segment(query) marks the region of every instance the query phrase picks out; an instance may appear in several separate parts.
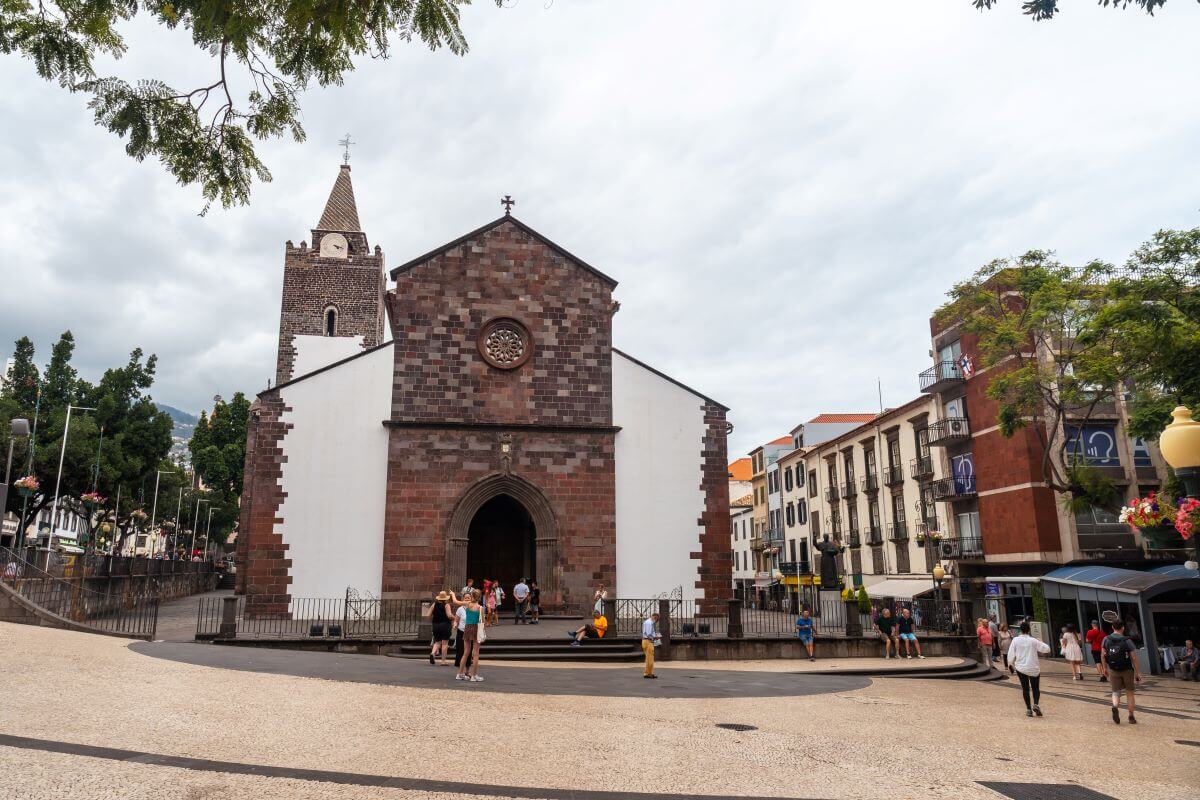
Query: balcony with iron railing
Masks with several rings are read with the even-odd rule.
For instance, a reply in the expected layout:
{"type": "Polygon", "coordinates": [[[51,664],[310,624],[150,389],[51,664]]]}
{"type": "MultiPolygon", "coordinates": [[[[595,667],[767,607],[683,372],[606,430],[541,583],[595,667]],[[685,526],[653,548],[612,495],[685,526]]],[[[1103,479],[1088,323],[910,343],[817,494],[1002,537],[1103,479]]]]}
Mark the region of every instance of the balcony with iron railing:
{"type": "Polygon", "coordinates": [[[891,541],[906,541],[909,537],[909,533],[907,523],[904,519],[892,522],[888,526],[888,539],[891,541]]]}
{"type": "Polygon", "coordinates": [[[861,484],[862,491],[866,493],[873,493],[878,491],[879,483],[878,474],[870,473],[863,477],[861,484]]]}
{"type": "Polygon", "coordinates": [[[849,499],[855,497],[857,494],[857,483],[853,477],[850,477],[842,486],[842,494],[844,498],[849,499]]]}
{"type": "Polygon", "coordinates": [[[861,547],[861,541],[859,532],[857,528],[850,528],[847,532],[847,543],[849,547],[856,548],[861,547]]]}
{"type": "Polygon", "coordinates": [[[764,536],[767,546],[774,546],[784,542],[784,532],[782,528],[769,528],[764,531],[764,536]]]}
{"type": "Polygon", "coordinates": [[[932,496],[935,501],[947,502],[976,496],[976,481],[974,475],[968,476],[958,476],[946,478],[931,482],[929,485],[932,496]]]}
{"type": "Polygon", "coordinates": [[[881,545],[883,540],[881,528],[877,525],[870,525],[864,530],[866,544],[871,545],[881,545]]]}
{"type": "Polygon", "coordinates": [[[780,562],[779,571],[785,576],[792,576],[811,575],[811,562],[805,561],[796,562],[794,561],[780,562]]]}
{"type": "Polygon", "coordinates": [[[764,546],[764,541],[762,537],[758,535],[753,535],[750,539],[750,548],[754,550],[761,550],[764,546]]]}
{"type": "Polygon", "coordinates": [[[941,392],[963,382],[963,377],[961,367],[957,362],[950,360],[944,360],[936,363],[931,367],[919,373],[919,384],[921,393],[936,393],[941,392]]]}
{"type": "Polygon", "coordinates": [[[890,487],[901,485],[904,480],[904,472],[901,465],[898,463],[884,467],[883,472],[883,478],[884,484],[890,487]]]}
{"type": "Polygon", "coordinates": [[[919,480],[933,475],[933,460],[931,456],[913,458],[910,462],[910,474],[913,479],[919,480]]]}
{"type": "Polygon", "coordinates": [[[834,517],[829,520],[829,533],[836,538],[840,536],[842,529],[840,518],[834,517]]]}
{"type": "Polygon", "coordinates": [[[984,557],[981,536],[966,536],[955,538],[944,538],[934,544],[938,557],[951,560],[966,559],[980,559],[984,557]]]}
{"type": "Polygon", "coordinates": [[[968,420],[963,417],[949,417],[930,424],[927,429],[928,433],[928,445],[933,446],[947,446],[966,441],[970,439],[970,428],[968,420]]]}
{"type": "Polygon", "coordinates": [[[825,497],[828,502],[835,502],[840,499],[839,487],[835,485],[830,487],[825,490],[825,497]]]}

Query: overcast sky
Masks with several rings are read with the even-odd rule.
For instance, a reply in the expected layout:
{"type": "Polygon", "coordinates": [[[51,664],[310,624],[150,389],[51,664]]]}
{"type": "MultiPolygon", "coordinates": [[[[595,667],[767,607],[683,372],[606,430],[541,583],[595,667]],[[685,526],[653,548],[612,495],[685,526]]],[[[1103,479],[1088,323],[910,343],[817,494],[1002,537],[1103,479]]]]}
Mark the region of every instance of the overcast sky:
{"type": "MultiPolygon", "coordinates": [[[[78,340],[77,365],[92,380],[138,345],[161,359],[154,398],[195,413],[217,394],[260,391],[273,374],[284,242],[309,238],[340,164],[339,137],[353,133],[353,178],[364,228],[394,266],[497,217],[501,194],[513,194],[520,219],[619,280],[616,346],[732,407],[731,458],[821,412],[878,410],[877,378],[888,407],[917,395],[917,373],[929,364],[928,318],[950,285],[989,260],[1035,248],[1056,249],[1063,261],[1120,260],[1158,228],[1200,226],[1200,104],[1197,99],[1199,6],[1175,0],[1153,19],[1134,11],[1114,12],[1080,0],[1053,22],[1032,23],[1012,0],[982,15],[966,0],[752,3],[629,0],[523,0],[504,10],[479,0],[462,20],[472,49],[465,59],[401,44],[389,61],[363,61],[341,88],[308,92],[302,100],[309,140],[260,145],[275,181],[255,187],[251,206],[196,215],[203,205],[196,187],[178,187],[156,162],[134,163],[116,138],[94,127],[84,100],[36,78],[27,60],[0,57],[0,346],[30,334],[43,363],[58,332],[70,327],[78,340]]],[[[106,70],[127,78],[164,77],[181,89],[209,82],[213,65],[183,38],[142,22],[130,29],[131,54],[106,70]]]]}

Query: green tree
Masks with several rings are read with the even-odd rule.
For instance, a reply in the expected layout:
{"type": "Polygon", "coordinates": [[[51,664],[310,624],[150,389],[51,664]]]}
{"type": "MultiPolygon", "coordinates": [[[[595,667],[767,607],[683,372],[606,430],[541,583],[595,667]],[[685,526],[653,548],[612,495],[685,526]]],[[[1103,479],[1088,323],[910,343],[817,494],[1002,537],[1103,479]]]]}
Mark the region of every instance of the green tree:
{"type": "Polygon", "coordinates": [[[326,3],[309,0],[258,0],[254,2],[216,3],[203,0],[6,0],[0,1],[0,52],[21,54],[31,61],[39,77],[56,82],[68,91],[86,93],[98,124],[125,139],[127,154],[139,161],[155,156],[181,184],[199,184],[208,204],[218,201],[227,206],[248,201],[252,180],[270,181],[270,172],[255,153],[254,141],[289,135],[299,142],[306,136],[300,122],[299,94],[313,82],[320,86],[339,85],[357,57],[387,58],[394,38],[406,43],[418,38],[433,50],[444,47],[461,56],[469,49],[460,27],[461,8],[471,0],[367,0],[355,3],[326,3]],[[140,12],[165,28],[187,30],[194,46],[213,56],[213,76],[193,88],[176,88],[154,77],[131,81],[117,77],[97,77],[93,61],[99,55],[119,59],[128,48],[122,34],[140,12]]]}
{"type": "MultiPolygon", "coordinates": [[[[134,350],[125,366],[107,370],[95,386],[79,378],[71,362],[75,340],[66,332],[56,343],[44,375],[37,430],[32,455],[24,443],[18,446],[22,474],[33,473],[42,486],[26,503],[14,493],[10,494],[8,510],[25,516],[21,524],[29,524],[43,510],[51,506],[58,481],[61,508],[82,512],[80,495],[94,490],[110,498],[105,510],[112,512],[118,535],[129,532],[134,509],[142,509],[148,492],[152,492],[155,471],[162,466],[170,449],[172,424],[169,415],[158,411],[146,393],[153,383],[156,361],[154,355],[144,360],[141,349],[134,350]],[[96,411],[72,413],[60,478],[59,469],[68,404],[91,407],[96,411]],[[121,506],[114,508],[118,486],[121,491],[121,506]]],[[[0,397],[0,436],[8,436],[8,419],[21,416],[33,419],[34,407],[7,390],[0,397]]],[[[96,517],[90,534],[95,534],[96,517]]],[[[6,438],[0,444],[7,448],[6,438]]]]}
{"type": "Polygon", "coordinates": [[[38,369],[34,362],[35,348],[29,337],[22,337],[15,342],[11,371],[0,395],[11,397],[15,402],[24,407],[34,407],[40,379],[38,369]]]}
{"type": "Polygon", "coordinates": [[[239,391],[228,403],[217,397],[211,415],[202,411],[189,444],[193,468],[208,491],[213,510],[211,539],[215,542],[224,543],[237,522],[243,481],[247,427],[251,402],[239,391]]]}
{"type": "Polygon", "coordinates": [[[1077,433],[1101,405],[1114,403],[1116,390],[1140,371],[1124,351],[1121,331],[1101,322],[1112,300],[1105,289],[1113,268],[1098,261],[1077,269],[1061,264],[1045,251],[1030,251],[1016,260],[1000,259],[987,265],[950,291],[951,300],[936,313],[943,325],[961,321],[963,332],[977,337],[978,367],[988,370],[986,393],[998,403],[997,416],[1000,433],[1007,438],[1026,427],[1034,432],[1041,448],[1043,477],[1049,487],[1065,495],[1074,511],[1094,505],[1113,509],[1119,501],[1114,484],[1077,455],[1077,433]]]}
{"type": "MultiPolygon", "coordinates": [[[[1039,21],[1053,18],[1060,10],[1058,0],[1022,0],[1021,5],[1023,13],[1039,21]]],[[[1150,15],[1154,14],[1155,10],[1164,6],[1167,0],[1096,0],[1100,6],[1118,9],[1124,9],[1130,6],[1140,8],[1150,15]]],[[[982,10],[989,9],[998,3],[998,0],[971,0],[975,8],[982,10]]]]}

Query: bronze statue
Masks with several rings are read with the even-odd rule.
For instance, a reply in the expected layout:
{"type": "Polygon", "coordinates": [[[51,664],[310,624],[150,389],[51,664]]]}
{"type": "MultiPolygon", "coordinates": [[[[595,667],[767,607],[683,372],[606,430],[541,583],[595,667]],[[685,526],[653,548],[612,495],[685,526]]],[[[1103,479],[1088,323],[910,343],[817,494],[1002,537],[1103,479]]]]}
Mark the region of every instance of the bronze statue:
{"type": "Polygon", "coordinates": [[[820,542],[814,544],[814,549],[821,553],[820,568],[821,589],[832,589],[840,586],[841,580],[838,574],[838,555],[843,552],[845,548],[836,543],[830,541],[830,537],[827,533],[820,542]]]}

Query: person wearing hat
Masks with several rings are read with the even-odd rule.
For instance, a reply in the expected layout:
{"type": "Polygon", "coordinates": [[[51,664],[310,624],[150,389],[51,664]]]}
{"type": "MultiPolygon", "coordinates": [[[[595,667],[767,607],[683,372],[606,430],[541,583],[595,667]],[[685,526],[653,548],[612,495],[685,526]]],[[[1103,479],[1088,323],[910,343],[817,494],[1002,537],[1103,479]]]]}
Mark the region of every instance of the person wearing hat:
{"type": "Polygon", "coordinates": [[[443,589],[437,595],[430,611],[430,616],[432,631],[432,646],[429,661],[431,665],[435,663],[435,657],[440,653],[440,664],[444,666],[448,664],[447,659],[449,647],[449,641],[452,629],[452,623],[454,616],[449,606],[450,595],[443,589]]]}

